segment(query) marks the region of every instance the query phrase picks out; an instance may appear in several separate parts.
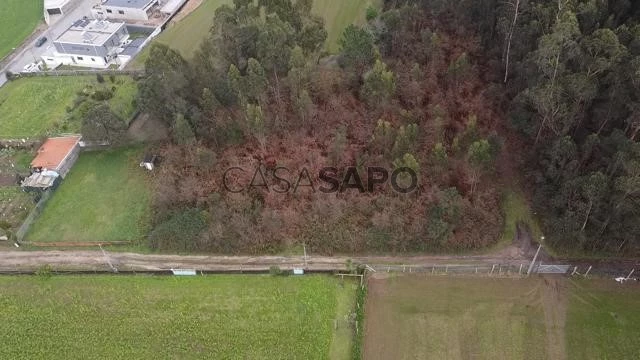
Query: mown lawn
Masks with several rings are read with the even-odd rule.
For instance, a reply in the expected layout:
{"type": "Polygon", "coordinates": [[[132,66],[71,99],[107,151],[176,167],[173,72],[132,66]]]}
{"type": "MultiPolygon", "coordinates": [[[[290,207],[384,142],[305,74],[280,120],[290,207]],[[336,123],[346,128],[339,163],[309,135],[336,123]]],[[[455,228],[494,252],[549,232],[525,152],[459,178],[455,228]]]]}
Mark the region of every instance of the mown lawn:
{"type": "Polygon", "coordinates": [[[566,329],[569,359],[583,360],[598,359],[640,359],[640,284],[631,282],[623,285],[616,283],[611,279],[574,282],[571,292],[566,329]]]}
{"type": "Polygon", "coordinates": [[[150,190],[145,171],[138,166],[144,152],[138,148],[124,148],[115,150],[83,153],[67,176],[48,202],[39,218],[34,223],[26,237],[26,241],[43,242],[119,241],[134,241],[143,239],[148,229],[150,198],[150,190]]]}
{"type": "Polygon", "coordinates": [[[135,276],[55,276],[47,278],[42,276],[0,277],[0,358],[5,359],[289,359],[348,359],[351,354],[333,352],[334,319],[344,318],[342,301],[353,297],[353,286],[341,286],[339,278],[327,276],[279,277],[264,275],[216,275],[190,278],[135,276]]]}
{"type": "MultiPolygon", "coordinates": [[[[196,10],[174,25],[170,27],[157,37],[156,41],[160,42],[180,51],[185,58],[191,58],[203,40],[208,36],[212,23],[215,11],[220,6],[226,4],[232,4],[232,0],[205,0],[196,10]]],[[[366,10],[369,5],[379,7],[381,0],[314,0],[313,12],[323,17],[328,34],[327,45],[327,50],[334,53],[339,50],[338,41],[346,27],[350,24],[364,24],[366,10]]],[[[148,46],[130,63],[129,68],[142,68],[148,56],[148,46]]]]}
{"type": "Polygon", "coordinates": [[[13,48],[17,47],[33,32],[36,27],[43,19],[43,1],[37,0],[2,0],[2,7],[0,10],[0,60],[11,52],[13,48]]]}
{"type": "Polygon", "coordinates": [[[137,91],[136,83],[130,77],[118,77],[113,84],[107,76],[104,84],[99,84],[94,76],[77,77],[73,76],[62,76],[60,77],[41,77],[25,78],[10,82],[0,88],[0,138],[24,138],[79,131],[81,124],[67,109],[73,107],[77,94],[90,87],[94,89],[100,87],[115,87],[116,91],[113,98],[109,100],[113,111],[122,118],[128,121],[135,111],[135,98],[137,91]]]}

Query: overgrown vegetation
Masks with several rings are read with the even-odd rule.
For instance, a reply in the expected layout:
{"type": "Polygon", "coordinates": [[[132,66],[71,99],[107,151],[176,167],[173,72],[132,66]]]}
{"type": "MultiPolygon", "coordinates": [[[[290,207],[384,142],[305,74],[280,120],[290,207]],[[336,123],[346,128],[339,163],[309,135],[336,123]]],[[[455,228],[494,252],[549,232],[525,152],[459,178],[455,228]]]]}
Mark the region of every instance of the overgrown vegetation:
{"type": "Polygon", "coordinates": [[[462,27],[467,24],[480,35],[486,53],[492,54],[493,82],[502,84],[506,91],[504,98],[513,127],[524,135],[525,153],[529,158],[527,172],[531,185],[535,185],[535,203],[539,213],[545,213],[541,220],[550,245],[566,252],[636,254],[640,251],[640,226],[637,201],[640,194],[640,147],[636,141],[640,126],[638,114],[639,105],[640,33],[640,3],[623,0],[605,1],[581,0],[518,0],[505,3],[497,1],[454,1],[447,3],[437,0],[417,2],[439,16],[453,15],[455,26],[462,27]]]}
{"type": "MultiPolygon", "coordinates": [[[[324,253],[378,251],[406,252],[478,249],[497,242],[502,227],[499,193],[491,180],[495,175],[495,162],[501,151],[502,141],[493,129],[501,115],[483,90],[482,65],[473,63],[480,50],[475,39],[459,36],[455,30],[419,7],[390,8],[371,19],[365,27],[347,26],[342,36],[338,65],[320,59],[327,33],[322,19],[312,13],[312,1],[240,1],[217,9],[209,36],[190,61],[164,45],[154,44],[146,64],[146,76],[140,83],[140,108],[161,120],[173,131],[173,142],[162,149],[164,162],[156,181],[154,201],[154,223],[158,227],[186,209],[199,209],[206,217],[206,229],[187,241],[191,250],[233,253],[277,252],[303,242],[311,251],[324,253]],[[307,186],[285,194],[258,188],[232,194],[223,187],[222,175],[229,167],[243,165],[248,172],[235,174],[231,186],[248,185],[256,168],[262,166],[267,182],[284,185],[273,175],[277,165],[289,168],[292,186],[303,168],[315,178],[323,166],[353,166],[366,171],[366,166],[382,166],[390,170],[408,166],[418,173],[419,185],[415,192],[404,195],[393,192],[390,186],[375,188],[370,195],[353,190],[331,195],[315,192],[307,186]]],[[[154,247],[173,249],[182,245],[154,243],[154,247]]],[[[346,175],[339,169],[337,177],[346,175]]]]}

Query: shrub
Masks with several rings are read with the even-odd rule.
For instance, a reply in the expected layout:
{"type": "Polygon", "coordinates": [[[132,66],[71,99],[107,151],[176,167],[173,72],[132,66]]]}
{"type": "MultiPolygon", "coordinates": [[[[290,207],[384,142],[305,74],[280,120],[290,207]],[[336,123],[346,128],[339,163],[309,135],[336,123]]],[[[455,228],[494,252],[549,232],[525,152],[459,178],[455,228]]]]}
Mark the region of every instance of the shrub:
{"type": "Polygon", "coordinates": [[[105,81],[105,80],[102,74],[97,74],[96,77],[98,83],[104,83],[105,81]]]}
{"type": "Polygon", "coordinates": [[[151,233],[149,238],[151,248],[156,249],[186,251],[191,251],[197,249],[197,241],[202,231],[206,229],[207,223],[205,215],[200,209],[194,208],[187,208],[175,213],[167,220],[157,226],[151,233]]]}
{"type": "Polygon", "coordinates": [[[275,265],[271,265],[273,266],[270,266],[269,271],[270,274],[276,276],[282,275],[282,271],[279,266],[275,265]]]}
{"type": "Polygon", "coordinates": [[[378,11],[375,7],[371,6],[369,6],[366,10],[366,20],[369,21],[370,21],[378,17],[378,11]]]}

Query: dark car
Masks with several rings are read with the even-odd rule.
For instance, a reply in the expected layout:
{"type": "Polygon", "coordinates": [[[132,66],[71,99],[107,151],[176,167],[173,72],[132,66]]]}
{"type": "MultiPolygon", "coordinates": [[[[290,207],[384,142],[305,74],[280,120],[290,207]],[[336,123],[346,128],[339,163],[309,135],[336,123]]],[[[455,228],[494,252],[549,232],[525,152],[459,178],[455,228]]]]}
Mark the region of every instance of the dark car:
{"type": "Polygon", "coordinates": [[[47,38],[46,37],[42,37],[38,39],[35,44],[36,47],[41,47],[47,40],[47,38]]]}

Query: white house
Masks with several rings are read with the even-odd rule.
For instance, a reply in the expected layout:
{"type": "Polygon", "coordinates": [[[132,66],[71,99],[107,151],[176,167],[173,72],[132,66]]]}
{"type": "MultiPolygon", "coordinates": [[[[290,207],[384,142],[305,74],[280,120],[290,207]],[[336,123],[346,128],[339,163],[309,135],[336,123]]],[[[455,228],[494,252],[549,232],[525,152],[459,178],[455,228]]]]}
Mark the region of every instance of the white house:
{"type": "Polygon", "coordinates": [[[76,8],[83,0],[44,0],[44,17],[47,24],[55,23],[57,19],[61,18],[65,14],[66,14],[76,8]]]}
{"type": "Polygon", "coordinates": [[[103,20],[83,19],[75,22],[67,31],[62,34],[54,41],[55,51],[51,54],[46,54],[41,57],[49,67],[54,68],[60,64],[96,68],[107,68],[128,41],[129,35],[125,22],[111,22],[103,20]]]}
{"type": "Polygon", "coordinates": [[[94,6],[91,11],[93,17],[97,19],[132,20],[148,21],[154,10],[158,9],[158,0],[103,0],[101,4],[94,6]]]}

